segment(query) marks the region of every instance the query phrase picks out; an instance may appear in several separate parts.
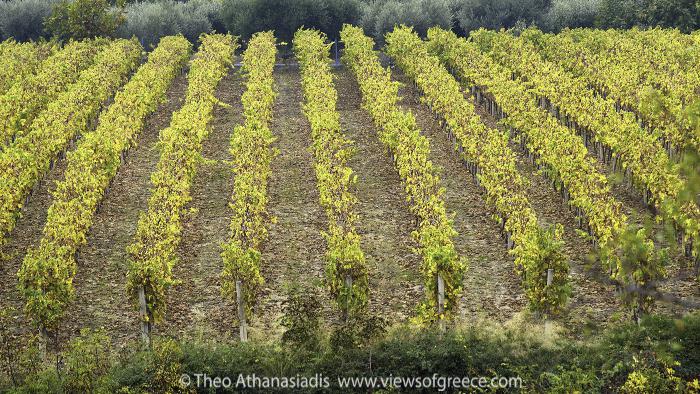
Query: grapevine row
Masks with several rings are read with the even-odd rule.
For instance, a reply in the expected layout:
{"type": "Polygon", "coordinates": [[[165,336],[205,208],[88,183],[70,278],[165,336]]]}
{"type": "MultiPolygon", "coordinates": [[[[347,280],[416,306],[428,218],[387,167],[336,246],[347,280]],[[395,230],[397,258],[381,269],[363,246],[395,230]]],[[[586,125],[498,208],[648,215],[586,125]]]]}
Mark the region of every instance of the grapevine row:
{"type": "Polygon", "coordinates": [[[611,196],[610,188],[604,175],[598,172],[582,141],[566,127],[561,125],[544,110],[538,107],[535,99],[529,94],[524,86],[510,78],[510,74],[481,53],[474,44],[458,38],[452,33],[438,29],[430,29],[429,34],[431,49],[440,55],[462,78],[475,86],[486,88],[507,115],[503,120],[508,127],[518,133],[522,146],[526,146],[537,158],[537,162],[547,166],[549,176],[571,206],[576,208],[578,216],[585,216],[588,220],[588,228],[601,247],[607,247],[623,229],[627,220],[626,216],[622,213],[620,203],[611,196]]]}
{"type": "Polygon", "coordinates": [[[183,209],[191,199],[190,190],[201,155],[201,144],[208,134],[207,125],[212,117],[213,109],[218,101],[214,95],[215,89],[230,67],[236,45],[230,35],[202,35],[199,50],[189,69],[188,78],[188,89],[183,107],[174,113],[169,126],[161,131],[159,144],[161,149],[160,158],[155,171],[151,176],[152,186],[147,212],[140,215],[133,243],[128,247],[129,263],[127,282],[128,291],[141,309],[142,334],[147,338],[154,323],[163,317],[165,310],[165,295],[168,288],[177,282],[172,276],[172,269],[177,262],[177,249],[181,238],[183,209]]]}
{"type": "Polygon", "coordinates": [[[489,55],[517,75],[525,78],[531,86],[530,92],[542,99],[546,98],[557,109],[557,117],[563,117],[566,124],[581,131],[586,142],[592,141],[598,152],[604,153],[606,160],[613,159],[614,167],[619,166],[629,174],[634,183],[645,191],[645,201],[656,207],[661,214],[682,229],[686,241],[698,244],[700,233],[700,209],[694,201],[684,201],[680,198],[684,188],[678,165],[672,163],[659,140],[639,126],[630,112],[623,112],[618,116],[612,101],[595,95],[582,80],[564,71],[556,65],[541,58],[532,45],[507,34],[480,31],[473,34],[475,42],[489,48],[489,55]]]}
{"type": "Polygon", "coordinates": [[[109,51],[109,48],[105,48],[106,42],[102,39],[95,41],[90,40],[78,42],[70,42],[62,49],[42,62],[37,73],[14,85],[0,97],[0,149],[4,148],[19,136],[27,132],[34,119],[53,101],[72,84],[81,77],[81,72],[91,66],[96,60],[95,55],[99,52],[109,51]]]}
{"type": "MultiPolygon", "coordinates": [[[[565,36],[574,38],[606,63],[606,68],[625,70],[629,72],[628,79],[636,79],[646,85],[654,87],[676,99],[678,104],[685,105],[694,100],[700,86],[700,71],[696,68],[700,57],[696,47],[698,36],[684,34],[677,30],[656,28],[640,30],[635,28],[627,30],[575,30],[568,32],[565,36]]],[[[614,82],[607,77],[607,82],[614,82]]]]}
{"type": "MultiPolygon", "coordinates": [[[[664,265],[665,253],[655,249],[653,241],[649,239],[645,229],[636,229],[629,224],[626,217],[621,211],[620,203],[610,195],[610,188],[604,175],[597,172],[582,140],[569,129],[561,124],[545,110],[539,107],[537,101],[519,81],[511,79],[511,73],[480,52],[474,43],[459,38],[453,33],[437,28],[429,29],[430,47],[466,81],[471,83],[479,101],[483,93],[480,89],[487,89],[493,100],[488,99],[492,114],[497,116],[520,140],[521,146],[529,150],[539,165],[543,165],[547,174],[557,188],[561,190],[565,200],[576,209],[578,216],[587,218],[588,230],[597,242],[601,252],[601,261],[609,268],[611,277],[623,288],[652,289],[656,281],[665,275],[664,265]]],[[[631,307],[636,318],[649,311],[654,300],[643,292],[622,292],[631,307]]]]}
{"type": "MultiPolygon", "coordinates": [[[[590,31],[577,29],[568,33],[556,35],[544,35],[536,31],[528,31],[522,36],[527,40],[538,44],[543,57],[557,64],[583,79],[607,98],[614,99],[616,108],[634,111],[637,117],[641,117],[640,123],[650,128],[655,136],[663,140],[670,155],[685,148],[700,149],[700,141],[686,122],[682,113],[684,105],[695,97],[684,92],[689,87],[699,85],[676,80],[678,76],[687,75],[687,71],[698,67],[681,67],[665,60],[670,48],[668,40],[664,40],[665,45],[651,45],[655,40],[648,41],[647,45],[639,40],[640,36],[629,34],[624,38],[620,32],[612,31],[590,31]]],[[[649,31],[656,37],[661,37],[661,30],[656,29],[649,31]]]]}
{"type": "Polygon", "coordinates": [[[246,322],[264,281],[260,273],[261,259],[260,245],[267,239],[268,229],[271,218],[267,210],[268,197],[267,192],[268,181],[271,173],[270,164],[275,154],[271,146],[275,139],[270,129],[273,105],[275,98],[273,71],[276,57],[276,45],[273,33],[269,31],[255,34],[243,55],[242,69],[246,77],[246,90],[241,97],[244,113],[245,123],[234,128],[230,143],[230,149],[234,178],[233,191],[229,205],[232,212],[232,218],[230,224],[230,238],[222,247],[223,270],[222,275],[222,296],[235,300],[239,310],[239,326],[242,340],[247,340],[246,322]]]}
{"type": "Polygon", "coordinates": [[[697,37],[684,34],[677,30],[656,28],[647,30],[633,29],[626,31],[612,31],[608,33],[613,36],[615,43],[621,46],[620,55],[615,57],[616,66],[623,65],[620,56],[629,56],[628,62],[638,67],[644,67],[648,69],[641,74],[646,85],[655,87],[665,93],[679,105],[684,106],[696,99],[700,85],[700,72],[697,67],[700,58],[700,54],[695,47],[697,37]]]}
{"type": "Polygon", "coordinates": [[[43,328],[54,328],[74,295],[72,280],[76,272],[76,254],[80,247],[85,244],[87,233],[93,222],[94,215],[109,186],[124,158],[124,154],[134,142],[144,126],[146,118],[164,98],[166,91],[189,57],[191,44],[184,37],[164,37],[156,49],[150,54],[147,63],[140,67],[123,89],[116,94],[113,104],[100,115],[98,127],[81,139],[75,151],[68,154],[64,180],[58,183],[49,210],[40,245],[29,250],[23,261],[20,277],[21,285],[27,301],[27,311],[43,328]]]}
{"type": "Polygon", "coordinates": [[[90,129],[105,103],[118,89],[140,61],[142,47],[134,40],[118,40],[113,42],[100,53],[92,66],[80,74],[80,79],[61,94],[40,113],[25,133],[4,151],[0,152],[0,246],[4,243],[9,233],[14,227],[23,206],[34,188],[52,166],[58,155],[67,149],[71,141],[90,129]]]}
{"type": "Polygon", "coordinates": [[[352,169],[346,165],[352,154],[352,141],[346,138],[340,128],[339,114],[336,110],[337,95],[329,65],[329,54],[330,46],[326,44],[326,35],[313,30],[300,30],[295,33],[294,50],[300,63],[305,100],[304,112],[311,126],[316,174],[321,204],[325,209],[329,227],[324,233],[327,243],[326,259],[327,263],[327,280],[332,294],[345,313],[359,309],[366,305],[368,296],[368,271],[365,257],[360,245],[360,238],[355,229],[355,223],[358,219],[354,208],[358,200],[351,190],[358,179],[352,169]]]}
{"type": "MultiPolygon", "coordinates": [[[[429,158],[430,147],[428,139],[420,134],[413,114],[399,109],[398,83],[392,82],[390,71],[381,66],[377,55],[372,52],[355,52],[351,49],[344,53],[344,58],[354,72],[363,96],[363,105],[370,114],[378,128],[379,138],[387,147],[391,153],[397,170],[402,180],[411,211],[418,218],[418,228],[413,234],[419,245],[419,249],[423,259],[422,268],[426,290],[426,301],[421,307],[419,319],[425,321],[437,321],[442,322],[456,312],[464,274],[466,267],[466,261],[458,255],[452,240],[457,234],[447,216],[440,179],[435,168],[429,158]]],[[[343,30],[343,37],[347,38],[352,49],[351,27],[346,26],[343,30]]]]}
{"type": "MultiPolygon", "coordinates": [[[[387,39],[389,45],[386,51],[417,84],[424,94],[423,99],[432,109],[443,118],[451,135],[459,144],[459,149],[469,166],[470,170],[486,193],[486,200],[497,212],[496,218],[506,235],[508,246],[515,246],[512,251],[517,269],[523,278],[523,286],[532,309],[547,314],[559,312],[565,305],[569,291],[568,278],[568,260],[561,250],[561,225],[550,234],[538,226],[536,216],[527,197],[523,180],[516,167],[516,155],[508,146],[509,137],[506,133],[488,128],[483,124],[472,103],[465,99],[458,82],[440,63],[438,58],[429,54],[426,46],[420,38],[408,28],[397,28],[387,39]],[[547,283],[547,272],[551,269],[551,283],[547,283]]],[[[371,50],[371,41],[366,41],[365,50],[371,50]]]]}
{"type": "Polygon", "coordinates": [[[0,43],[0,94],[4,94],[15,83],[20,82],[33,75],[39,67],[42,61],[53,53],[58,47],[53,43],[18,43],[13,39],[9,39],[0,43]]]}

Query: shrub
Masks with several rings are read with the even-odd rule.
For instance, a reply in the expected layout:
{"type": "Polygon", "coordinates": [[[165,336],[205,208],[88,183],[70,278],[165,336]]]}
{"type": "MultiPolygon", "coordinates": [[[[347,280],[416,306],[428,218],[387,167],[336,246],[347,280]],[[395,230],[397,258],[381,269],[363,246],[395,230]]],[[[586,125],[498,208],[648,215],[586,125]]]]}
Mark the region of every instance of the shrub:
{"type": "MultiPolygon", "coordinates": [[[[155,337],[151,349],[131,347],[123,352],[105,376],[104,364],[93,373],[90,385],[82,388],[99,392],[186,392],[178,381],[181,373],[187,373],[193,378],[196,373],[235,379],[239,374],[265,376],[313,376],[320,374],[334,384],[335,376],[478,376],[520,377],[528,392],[641,392],[699,392],[700,354],[696,350],[700,342],[700,314],[694,313],[679,319],[658,316],[645,318],[640,324],[617,324],[579,340],[561,338],[545,341],[536,327],[521,323],[505,326],[484,322],[468,327],[443,332],[430,328],[421,329],[409,326],[394,327],[387,335],[364,337],[360,347],[347,342],[345,334],[335,339],[343,339],[340,347],[324,342],[318,351],[312,352],[297,344],[272,341],[240,343],[209,337],[181,342],[155,337]]],[[[56,363],[49,363],[15,392],[75,392],[68,374],[58,373],[56,363]]],[[[105,352],[102,340],[92,341],[85,336],[81,346],[72,345],[72,350],[61,356],[88,363],[104,359],[81,353],[105,352]]],[[[345,392],[331,386],[326,392],[345,392]]],[[[308,392],[299,388],[295,392],[308,392]]]]}
{"type": "Polygon", "coordinates": [[[602,0],[596,19],[596,26],[606,28],[628,28],[641,22],[640,13],[642,6],[642,2],[638,0],[602,0]]]}
{"type": "Polygon", "coordinates": [[[667,249],[656,249],[652,241],[647,240],[647,228],[637,228],[630,226],[619,238],[616,244],[620,246],[615,252],[619,262],[615,272],[615,277],[623,288],[621,294],[624,304],[631,308],[633,318],[638,319],[650,312],[656,299],[652,296],[657,290],[657,282],[665,276],[665,268],[669,259],[667,249]]]}
{"type": "Polygon", "coordinates": [[[544,0],[465,0],[458,8],[456,12],[456,17],[462,30],[467,33],[482,27],[485,28],[495,30],[502,28],[508,29],[516,26],[516,24],[538,24],[549,2],[544,0]]]}
{"type": "Polygon", "coordinates": [[[144,47],[155,46],[161,37],[170,35],[181,34],[195,44],[202,33],[208,33],[221,26],[219,15],[221,8],[221,3],[210,0],[192,0],[188,2],[177,2],[173,0],[161,0],[154,2],[138,2],[127,5],[125,9],[126,21],[118,30],[117,35],[126,38],[136,36],[141,42],[144,47]]]}
{"type": "Polygon", "coordinates": [[[693,0],[602,0],[596,19],[596,27],[607,28],[629,28],[633,26],[649,27],[656,26],[669,28],[676,27],[687,33],[697,29],[700,25],[700,4],[693,0]]]}
{"type": "Polygon", "coordinates": [[[135,36],[141,41],[142,45],[146,48],[156,45],[161,37],[179,33],[178,19],[174,9],[176,4],[172,1],[162,1],[158,2],[139,2],[128,5],[125,9],[126,22],[119,29],[116,35],[126,38],[135,36]]]}
{"type": "Polygon", "coordinates": [[[554,0],[550,8],[543,18],[543,27],[550,31],[558,32],[566,27],[572,28],[587,27],[594,27],[595,19],[601,4],[602,0],[554,0]]]}
{"type": "MultiPolygon", "coordinates": [[[[192,393],[185,383],[180,381],[181,374],[185,372],[182,365],[185,355],[184,350],[188,349],[212,363],[221,363],[222,359],[211,353],[211,348],[206,348],[204,344],[195,346],[185,343],[180,343],[165,337],[154,337],[149,348],[145,347],[140,343],[132,343],[126,348],[121,353],[107,376],[102,377],[99,388],[92,392],[105,393],[192,393]],[[201,348],[204,352],[198,352],[201,348]]],[[[204,365],[198,364],[198,368],[190,372],[208,372],[204,365]]]]}
{"type": "Polygon", "coordinates": [[[224,26],[233,34],[242,36],[244,39],[259,31],[274,30],[276,38],[286,42],[290,42],[295,31],[300,27],[315,28],[325,33],[332,39],[338,37],[340,28],[343,23],[355,23],[360,16],[361,5],[358,0],[224,0],[222,15],[224,26]]]}
{"type": "Polygon", "coordinates": [[[387,1],[375,0],[365,5],[360,24],[366,32],[381,41],[386,33],[392,31],[395,26],[402,24],[412,26],[418,34],[425,35],[429,27],[438,26],[448,29],[452,27],[453,18],[450,2],[446,0],[411,0],[407,1],[393,0],[387,1]]]}
{"type": "Polygon", "coordinates": [[[281,321],[281,325],[286,329],[282,336],[282,341],[292,345],[306,348],[310,350],[318,350],[321,339],[320,298],[314,288],[303,288],[299,285],[295,285],[288,290],[288,294],[283,307],[283,315],[281,321]]]}
{"type": "Polygon", "coordinates": [[[184,12],[196,12],[207,17],[211,25],[213,30],[219,33],[227,33],[226,28],[224,27],[221,14],[222,10],[222,0],[188,0],[183,7],[184,12]]]}
{"type": "Polygon", "coordinates": [[[195,0],[182,3],[177,3],[177,13],[179,25],[182,34],[194,44],[202,33],[210,33],[215,29],[209,15],[218,15],[220,12],[221,4],[205,0],[195,0]]]}
{"type": "Polygon", "coordinates": [[[45,21],[46,30],[50,32],[55,36],[61,39],[81,39],[92,38],[100,36],[113,36],[116,29],[123,22],[123,17],[120,12],[112,10],[109,3],[105,0],[62,0],[53,6],[52,13],[45,21]]]}
{"type": "Polygon", "coordinates": [[[112,358],[110,344],[110,339],[103,330],[99,330],[81,329],[80,336],[70,341],[68,348],[64,355],[66,369],[64,377],[65,382],[64,385],[69,392],[94,392],[101,382],[100,381],[106,374],[111,366],[112,358]]]}
{"type": "Polygon", "coordinates": [[[329,340],[330,348],[336,350],[361,348],[373,345],[385,336],[387,327],[387,321],[383,318],[379,316],[366,313],[361,313],[350,317],[345,321],[339,323],[331,333],[329,340]]]}
{"type": "Polygon", "coordinates": [[[646,22],[648,25],[669,28],[675,27],[686,33],[690,33],[700,27],[700,3],[694,0],[647,0],[646,6],[643,12],[646,17],[646,22]]]}
{"type": "Polygon", "coordinates": [[[0,39],[5,40],[11,37],[18,41],[36,40],[50,36],[44,29],[43,24],[44,19],[51,15],[52,7],[59,0],[10,0],[10,1],[0,1],[0,39]]]}
{"type": "Polygon", "coordinates": [[[42,348],[38,336],[34,335],[24,335],[20,333],[16,323],[17,311],[12,308],[0,308],[0,391],[2,391],[2,385],[10,385],[16,386],[23,383],[27,377],[37,374],[41,370],[42,352],[42,348]]]}

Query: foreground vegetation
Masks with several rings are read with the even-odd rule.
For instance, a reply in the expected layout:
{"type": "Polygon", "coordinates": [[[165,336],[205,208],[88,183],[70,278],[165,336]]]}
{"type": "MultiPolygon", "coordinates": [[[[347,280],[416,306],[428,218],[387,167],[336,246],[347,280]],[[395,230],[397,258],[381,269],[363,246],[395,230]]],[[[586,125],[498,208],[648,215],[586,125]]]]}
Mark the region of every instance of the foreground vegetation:
{"type": "MultiPolygon", "coordinates": [[[[212,377],[229,377],[235,382],[239,375],[276,376],[313,376],[320,374],[335,382],[340,370],[340,376],[490,376],[521,377],[523,384],[522,392],[569,392],[616,391],[634,393],[697,392],[700,388],[697,378],[700,374],[700,354],[693,350],[700,348],[700,315],[695,313],[678,320],[662,317],[645,318],[640,325],[632,324],[617,325],[601,333],[587,333],[580,341],[557,336],[540,336],[541,328],[516,323],[506,328],[499,328],[487,322],[444,332],[407,326],[393,327],[386,332],[379,326],[360,332],[341,325],[327,332],[319,328],[317,312],[292,299],[285,318],[287,329],[282,341],[254,341],[245,343],[216,339],[205,332],[196,332],[184,339],[178,340],[156,336],[149,351],[134,343],[120,349],[113,348],[105,332],[86,330],[53,359],[41,364],[31,344],[18,352],[9,351],[6,331],[2,331],[2,387],[11,392],[23,393],[64,392],[188,392],[179,381],[182,375],[206,374],[212,377]]],[[[331,383],[330,392],[341,391],[331,383]]]]}

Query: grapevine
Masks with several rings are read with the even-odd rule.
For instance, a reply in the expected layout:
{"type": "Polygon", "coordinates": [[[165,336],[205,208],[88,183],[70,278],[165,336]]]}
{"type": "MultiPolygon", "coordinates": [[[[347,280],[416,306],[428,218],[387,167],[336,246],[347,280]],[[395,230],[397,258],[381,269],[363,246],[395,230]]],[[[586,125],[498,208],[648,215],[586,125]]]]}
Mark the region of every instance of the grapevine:
{"type": "Polygon", "coordinates": [[[332,294],[345,313],[364,308],[367,302],[368,294],[367,264],[360,243],[360,238],[355,229],[357,215],[354,210],[357,200],[351,189],[358,180],[352,169],[346,165],[352,154],[352,141],[345,138],[340,128],[339,115],[336,110],[337,94],[334,86],[328,58],[330,46],[325,43],[326,36],[314,30],[299,30],[294,37],[294,49],[300,64],[305,97],[304,112],[311,125],[316,173],[321,204],[325,209],[329,227],[323,234],[327,242],[326,260],[327,264],[327,280],[332,294]]]}
{"type": "MultiPolygon", "coordinates": [[[[549,176],[571,206],[576,208],[577,215],[587,218],[588,230],[594,237],[601,251],[601,259],[605,267],[609,269],[611,277],[623,285],[635,284],[639,285],[652,283],[664,275],[663,264],[663,251],[656,251],[653,244],[644,231],[634,231],[621,211],[619,202],[610,195],[610,189],[606,178],[596,170],[584,144],[574,132],[562,125],[546,111],[538,106],[536,98],[530,94],[521,82],[511,78],[511,73],[480,52],[476,45],[439,28],[433,28],[428,33],[431,48],[466,81],[476,88],[485,88],[494,99],[490,102],[493,114],[498,114],[502,122],[514,132],[522,145],[534,154],[533,159],[545,167],[549,176]],[[626,244],[643,245],[640,249],[626,248],[626,244]],[[626,250],[634,251],[633,255],[624,254],[626,250]]],[[[650,306],[646,303],[638,303],[634,306],[646,311],[650,306]]]]}
{"type": "Polygon", "coordinates": [[[28,131],[34,119],[46,108],[48,104],[57,99],[61,93],[67,90],[74,82],[80,78],[82,72],[96,61],[95,55],[100,51],[109,51],[103,39],[76,42],[69,42],[65,47],[43,61],[39,66],[38,73],[31,76],[15,84],[0,97],[0,148],[5,148],[19,136],[28,131]]]}
{"type": "Polygon", "coordinates": [[[9,39],[0,43],[0,94],[4,94],[8,89],[16,83],[20,83],[33,75],[37,70],[43,60],[54,53],[58,46],[55,42],[43,43],[18,43],[13,39],[9,39]]]}
{"type": "Polygon", "coordinates": [[[39,247],[29,251],[23,263],[21,279],[25,294],[30,295],[27,308],[43,327],[54,327],[73,296],[72,280],[76,272],[76,253],[84,243],[98,206],[123,160],[123,153],[134,143],[139,132],[144,126],[146,116],[153,111],[164,98],[168,87],[189,57],[190,43],[181,36],[163,38],[144,64],[116,96],[112,105],[100,115],[98,128],[81,139],[75,151],[68,154],[64,180],[58,183],[53,195],[53,202],[48,211],[48,215],[39,247]],[[42,287],[41,283],[51,283],[49,287],[42,287]],[[46,266],[50,262],[55,269],[46,266]]]}
{"type": "MultiPolygon", "coordinates": [[[[260,245],[267,239],[268,225],[272,220],[267,210],[268,197],[267,186],[271,171],[270,164],[275,154],[271,147],[274,137],[269,127],[272,116],[272,108],[275,98],[273,71],[276,57],[275,39],[272,32],[262,32],[253,36],[243,56],[242,69],[247,79],[245,92],[241,98],[244,110],[245,124],[235,127],[230,142],[230,152],[232,156],[232,168],[234,175],[233,191],[229,205],[232,212],[232,218],[230,224],[230,237],[227,243],[222,245],[223,270],[222,275],[222,295],[227,298],[238,301],[236,283],[240,283],[239,295],[242,305],[238,305],[244,314],[240,318],[241,327],[245,327],[245,317],[250,314],[264,280],[260,273],[261,259],[260,245]]],[[[241,337],[245,341],[245,333],[241,337]]]]}
{"type": "Polygon", "coordinates": [[[605,97],[615,101],[616,108],[621,111],[633,111],[640,124],[648,128],[656,138],[660,138],[669,154],[674,157],[687,148],[700,150],[700,138],[695,134],[683,115],[685,107],[695,100],[700,83],[700,77],[696,65],[700,60],[693,46],[693,38],[673,31],[656,28],[645,31],[634,29],[625,32],[614,30],[602,31],[598,30],[576,29],[557,35],[545,35],[536,30],[528,29],[523,35],[524,39],[536,44],[543,57],[581,78],[605,97]]]}
{"type": "Polygon", "coordinates": [[[177,248],[181,240],[182,218],[186,204],[191,200],[190,190],[201,155],[201,144],[208,134],[207,125],[212,117],[214,106],[218,101],[214,95],[218,83],[228,72],[236,45],[230,35],[205,35],[200,36],[201,44],[198,52],[190,67],[188,75],[188,87],[184,106],[174,113],[170,125],[161,131],[160,140],[161,155],[155,171],[151,176],[153,184],[147,210],[140,215],[133,243],[127,249],[130,257],[127,278],[128,293],[142,308],[142,323],[148,327],[146,331],[150,332],[151,326],[164,316],[166,291],[177,282],[172,276],[172,269],[177,263],[177,248]],[[139,301],[139,293],[143,293],[143,299],[139,301]]]}
{"type": "Polygon", "coordinates": [[[444,119],[450,131],[459,143],[459,150],[470,164],[470,169],[486,192],[486,200],[498,213],[496,217],[505,233],[509,247],[512,239],[516,267],[523,278],[523,285],[531,306],[535,310],[547,314],[558,313],[564,306],[570,290],[568,283],[568,262],[562,251],[561,226],[548,236],[545,230],[538,227],[536,215],[527,198],[523,180],[516,167],[516,155],[508,146],[508,134],[487,128],[476,113],[473,104],[465,99],[458,83],[440,63],[438,58],[429,54],[425,45],[416,34],[407,29],[396,29],[392,34],[389,43],[388,52],[401,67],[418,85],[424,93],[423,100],[444,119]],[[553,270],[552,284],[547,285],[547,273],[549,269],[553,270]]]}
{"type": "Polygon", "coordinates": [[[92,127],[100,110],[138,64],[141,56],[141,47],[136,40],[117,40],[108,45],[97,57],[93,65],[81,73],[79,79],[67,90],[62,93],[39,114],[25,134],[20,137],[4,151],[0,152],[0,245],[6,242],[6,238],[21,214],[21,210],[33,189],[52,166],[58,155],[67,150],[70,142],[92,127]]]}
{"type": "Polygon", "coordinates": [[[581,130],[585,140],[590,142],[609,161],[611,157],[614,165],[629,174],[636,185],[649,195],[649,203],[657,208],[662,216],[683,230],[684,240],[696,245],[700,244],[700,208],[692,201],[683,201],[680,197],[685,189],[678,165],[672,163],[659,140],[639,126],[632,114],[623,112],[620,116],[609,116],[615,113],[614,103],[609,99],[596,96],[584,81],[564,71],[559,67],[541,58],[532,45],[503,33],[495,34],[481,30],[473,34],[475,42],[488,47],[489,53],[493,58],[527,80],[531,92],[541,100],[547,99],[558,109],[556,115],[566,124],[573,128],[581,130]]]}
{"type": "MultiPolygon", "coordinates": [[[[437,321],[441,323],[455,315],[467,261],[458,255],[452,240],[457,234],[448,218],[443,197],[444,191],[440,184],[440,179],[435,168],[429,158],[430,147],[428,139],[420,134],[413,115],[398,108],[398,84],[392,81],[390,71],[380,66],[377,55],[371,51],[365,51],[362,56],[351,57],[349,50],[344,56],[356,76],[363,98],[363,104],[378,126],[379,138],[387,147],[391,153],[397,170],[403,182],[406,195],[411,211],[418,219],[418,228],[412,233],[419,245],[419,250],[423,258],[422,269],[426,290],[426,302],[421,306],[418,320],[430,322],[437,321]]],[[[351,34],[346,26],[345,34],[351,34]]]]}

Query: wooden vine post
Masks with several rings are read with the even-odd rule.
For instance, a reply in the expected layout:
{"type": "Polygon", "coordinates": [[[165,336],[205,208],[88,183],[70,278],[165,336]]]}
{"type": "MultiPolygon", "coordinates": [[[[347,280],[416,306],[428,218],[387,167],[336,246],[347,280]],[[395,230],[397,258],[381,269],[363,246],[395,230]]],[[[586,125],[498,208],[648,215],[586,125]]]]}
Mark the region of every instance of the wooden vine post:
{"type": "Polygon", "coordinates": [[[138,296],[140,308],[139,312],[141,324],[141,337],[142,341],[146,346],[150,346],[150,336],[152,325],[151,321],[151,317],[148,311],[148,307],[146,301],[145,290],[143,285],[138,286],[138,296]]]}
{"type": "Polygon", "coordinates": [[[441,331],[445,331],[445,321],[443,317],[444,313],[445,289],[444,280],[441,274],[439,272],[437,277],[438,299],[438,315],[439,327],[441,331]]]}
{"type": "MultiPolygon", "coordinates": [[[[548,336],[551,334],[551,321],[549,316],[547,316],[544,323],[545,335],[548,336]]],[[[551,268],[547,269],[547,282],[546,280],[547,288],[551,286],[553,282],[553,270],[554,269],[551,268]]]]}
{"type": "Polygon", "coordinates": [[[345,278],[345,285],[347,289],[349,297],[346,303],[344,312],[346,322],[349,317],[350,305],[351,305],[352,297],[351,299],[352,295],[353,280],[351,275],[347,274],[345,278]]]}
{"type": "Polygon", "coordinates": [[[45,361],[48,360],[48,351],[49,347],[50,335],[47,329],[44,325],[41,325],[39,329],[40,337],[41,338],[38,342],[38,349],[41,359],[45,361]]]}
{"type": "Polygon", "coordinates": [[[239,330],[240,338],[241,342],[248,342],[247,323],[245,309],[245,303],[243,293],[243,289],[241,280],[236,280],[236,297],[238,314],[239,324],[239,330]]]}
{"type": "Polygon", "coordinates": [[[637,300],[636,305],[632,309],[632,319],[638,326],[641,325],[641,320],[643,313],[643,309],[641,303],[641,299],[643,296],[643,289],[639,286],[631,273],[627,275],[631,288],[627,288],[623,289],[623,292],[636,292],[636,296],[637,300]]]}

